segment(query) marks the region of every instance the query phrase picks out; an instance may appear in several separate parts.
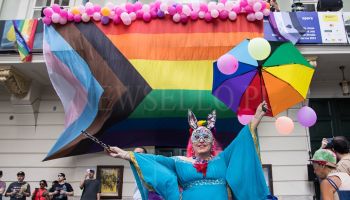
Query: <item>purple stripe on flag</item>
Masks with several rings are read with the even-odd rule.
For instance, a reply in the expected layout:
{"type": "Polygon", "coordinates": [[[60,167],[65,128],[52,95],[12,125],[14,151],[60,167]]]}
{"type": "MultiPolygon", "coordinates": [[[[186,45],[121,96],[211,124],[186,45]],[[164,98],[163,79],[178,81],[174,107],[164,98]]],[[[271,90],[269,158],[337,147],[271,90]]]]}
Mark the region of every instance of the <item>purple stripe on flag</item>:
{"type": "Polygon", "coordinates": [[[84,109],[87,104],[87,92],[80,82],[72,73],[67,66],[63,63],[52,53],[48,44],[44,42],[45,55],[45,59],[47,66],[48,72],[52,83],[64,107],[65,113],[65,127],[67,127],[71,124],[80,116],[84,109]]]}

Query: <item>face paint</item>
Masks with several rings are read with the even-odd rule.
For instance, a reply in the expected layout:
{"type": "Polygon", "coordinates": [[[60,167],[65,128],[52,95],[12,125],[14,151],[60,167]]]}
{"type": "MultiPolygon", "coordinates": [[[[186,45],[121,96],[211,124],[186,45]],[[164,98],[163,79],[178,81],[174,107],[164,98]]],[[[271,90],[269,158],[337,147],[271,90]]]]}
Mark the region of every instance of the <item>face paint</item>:
{"type": "Polygon", "coordinates": [[[198,143],[200,142],[211,143],[213,142],[213,138],[212,134],[210,130],[204,127],[200,127],[196,129],[195,129],[192,134],[191,139],[192,143],[198,143]]]}

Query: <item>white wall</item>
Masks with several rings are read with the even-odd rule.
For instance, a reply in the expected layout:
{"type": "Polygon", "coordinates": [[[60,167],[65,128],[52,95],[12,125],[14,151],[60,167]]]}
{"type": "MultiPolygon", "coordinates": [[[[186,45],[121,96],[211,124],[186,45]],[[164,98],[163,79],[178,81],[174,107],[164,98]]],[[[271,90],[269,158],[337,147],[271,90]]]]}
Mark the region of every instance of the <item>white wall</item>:
{"type": "Polygon", "coordinates": [[[3,179],[9,186],[10,182],[16,181],[16,173],[21,170],[26,173],[26,179],[30,184],[32,188],[38,187],[38,182],[42,179],[46,179],[50,185],[53,180],[57,179],[57,174],[61,172],[65,173],[68,182],[72,184],[78,200],[81,193],[78,182],[82,179],[86,169],[95,169],[97,165],[125,165],[124,172],[123,197],[131,197],[134,187],[134,182],[131,170],[128,162],[118,159],[114,159],[102,153],[98,153],[80,156],[58,159],[51,161],[41,162],[46,155],[63,129],[64,118],[63,107],[55,93],[51,88],[44,88],[41,98],[37,123],[32,120],[32,116],[25,112],[14,112],[13,106],[10,101],[10,96],[5,92],[0,93],[0,168],[4,173],[3,179]],[[8,119],[10,115],[14,116],[13,120],[8,119]],[[20,124],[15,121],[21,119],[20,124]],[[52,109],[56,106],[56,112],[52,109]]]}

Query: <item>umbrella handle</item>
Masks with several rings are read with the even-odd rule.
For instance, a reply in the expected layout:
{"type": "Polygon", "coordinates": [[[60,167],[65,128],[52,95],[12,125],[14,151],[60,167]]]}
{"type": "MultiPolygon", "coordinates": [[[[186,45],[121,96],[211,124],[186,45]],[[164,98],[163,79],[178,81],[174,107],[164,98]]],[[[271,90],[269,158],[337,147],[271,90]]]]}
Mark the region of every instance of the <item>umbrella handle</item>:
{"type": "Polygon", "coordinates": [[[109,150],[110,148],[110,146],[104,143],[100,140],[94,136],[88,133],[87,131],[83,130],[80,132],[86,137],[90,139],[104,148],[104,149],[109,150]]]}

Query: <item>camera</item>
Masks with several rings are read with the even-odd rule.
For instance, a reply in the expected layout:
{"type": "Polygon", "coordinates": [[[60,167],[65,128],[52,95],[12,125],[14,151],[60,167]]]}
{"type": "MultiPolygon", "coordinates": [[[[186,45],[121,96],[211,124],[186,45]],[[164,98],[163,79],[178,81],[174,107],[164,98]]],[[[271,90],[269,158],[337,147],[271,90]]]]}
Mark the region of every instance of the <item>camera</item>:
{"type": "Polygon", "coordinates": [[[323,148],[328,149],[332,149],[333,147],[333,138],[326,138],[327,142],[326,146],[323,148]]]}

